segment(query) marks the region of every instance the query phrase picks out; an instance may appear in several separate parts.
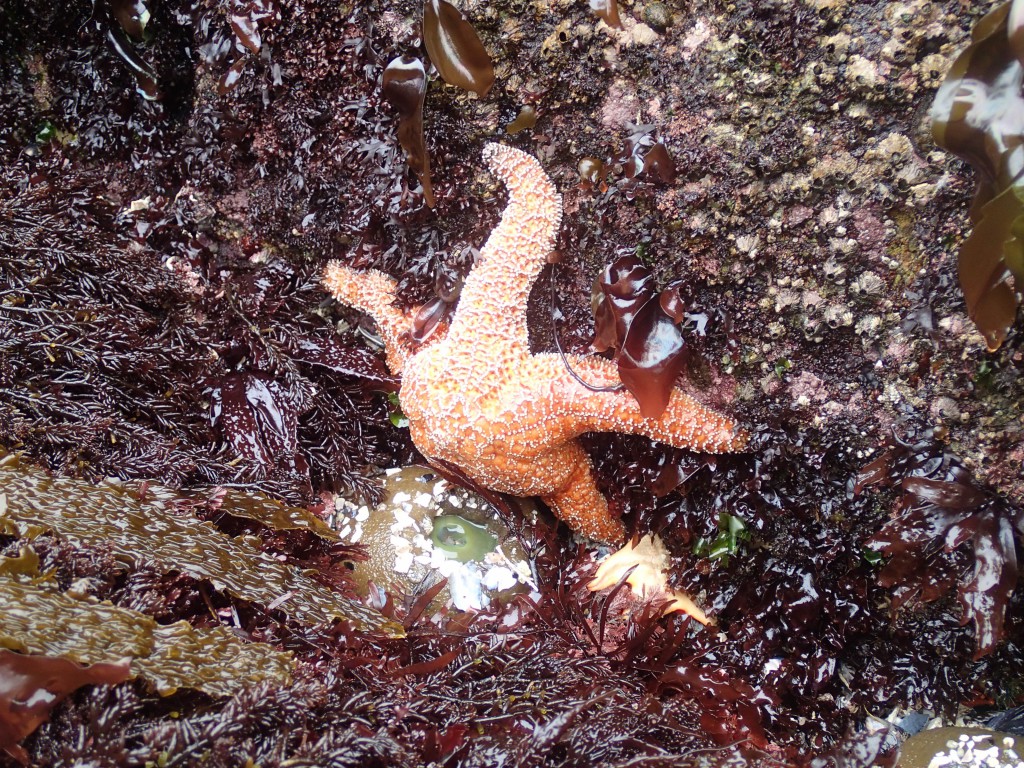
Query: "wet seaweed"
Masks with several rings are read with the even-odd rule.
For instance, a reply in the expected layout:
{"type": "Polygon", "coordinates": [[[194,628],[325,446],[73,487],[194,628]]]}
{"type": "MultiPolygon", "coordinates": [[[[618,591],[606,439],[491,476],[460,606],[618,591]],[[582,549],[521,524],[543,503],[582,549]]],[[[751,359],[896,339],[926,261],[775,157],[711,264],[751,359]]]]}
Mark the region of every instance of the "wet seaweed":
{"type": "Polygon", "coordinates": [[[909,443],[895,438],[883,454],[860,470],[853,487],[856,493],[871,485],[896,486],[901,492],[891,520],[867,541],[869,546],[888,557],[879,575],[880,584],[893,590],[893,611],[916,602],[933,602],[956,589],[963,612],[962,623],[973,623],[976,643],[975,659],[990,653],[1006,639],[1005,621],[1008,604],[1018,580],[1018,549],[1024,541],[1024,511],[976,483],[959,458],[936,440],[930,432],[909,443]]]}
{"type": "Polygon", "coordinates": [[[29,764],[29,755],[18,743],[28,736],[49,717],[50,711],[73,691],[85,685],[111,685],[124,681],[129,675],[129,664],[126,660],[115,663],[100,663],[82,666],[61,657],[17,653],[0,648],[0,748],[24,766],[29,764]]]}
{"type": "Polygon", "coordinates": [[[689,358],[690,348],[684,335],[684,326],[690,334],[703,335],[707,317],[691,311],[680,292],[678,283],[659,292],[655,289],[653,274],[635,255],[624,255],[609,264],[594,285],[591,301],[595,319],[595,349],[600,352],[612,350],[622,384],[636,398],[642,413],[649,417],[658,417],[667,406],[672,391],[689,358]]]}
{"type": "Polygon", "coordinates": [[[336,619],[348,621],[365,631],[399,631],[371,610],[343,595],[335,594],[307,576],[257,550],[245,541],[233,539],[191,516],[169,514],[157,488],[147,489],[149,500],[130,487],[108,482],[95,485],[80,480],[50,477],[43,471],[26,465],[14,454],[0,458],[0,483],[5,491],[0,509],[0,523],[6,532],[33,538],[47,531],[78,546],[106,544],[118,559],[132,563],[146,562],[166,571],[177,570],[197,579],[207,579],[215,588],[270,609],[282,607],[295,620],[330,623],[336,619]]]}
{"type": "Polygon", "coordinates": [[[7,578],[0,578],[0,591],[6,610],[0,629],[0,645],[10,649],[64,659],[80,664],[117,664],[126,658],[131,662],[115,682],[139,675],[159,693],[169,695],[182,688],[201,690],[213,696],[230,696],[259,682],[273,681],[280,685],[289,681],[293,667],[292,657],[263,643],[246,643],[225,627],[194,628],[184,621],[162,626],[144,614],[71,596],[7,578]]]}
{"type": "MultiPolygon", "coordinates": [[[[879,426],[904,409],[929,408],[938,392],[977,388],[990,403],[1008,401],[1018,364],[1011,355],[977,371],[959,357],[955,288],[946,257],[966,205],[964,173],[954,163],[933,197],[921,192],[943,176],[912,149],[864,171],[879,139],[898,132],[922,147],[909,118],[939,80],[947,46],[966,32],[955,3],[904,4],[892,19],[872,4],[696,3],[653,43],[625,45],[581,3],[554,10],[514,0],[490,5],[472,20],[483,40],[501,40],[494,59],[503,87],[483,101],[448,86],[430,90],[424,142],[431,158],[436,208],[426,209],[396,138],[397,117],[379,93],[384,66],[414,45],[422,2],[280,4],[281,20],[261,25],[258,55],[230,25],[246,3],[153,3],[145,43],[132,43],[157,74],[164,100],[145,101],[88,2],[59,5],[32,1],[5,6],[0,32],[1,251],[5,291],[0,309],[0,437],[63,474],[157,478],[172,485],[257,487],[285,499],[321,504],[325,489],[373,497],[372,467],[403,463],[414,456],[407,437],[389,424],[385,389],[395,389],[352,314],[337,313],[315,286],[322,261],[344,257],[395,276],[406,308],[452,301],[436,287],[439,272],[464,273],[503,207],[476,162],[481,143],[529,103],[541,118],[512,141],[544,158],[567,202],[559,269],[550,277],[565,318],[558,328],[567,350],[585,351],[593,332],[586,300],[594,275],[626,249],[637,251],[662,285],[681,277],[683,305],[709,318],[688,372],[710,401],[739,412],[756,434],[748,457],[708,458],[616,436],[588,436],[603,491],[635,532],[661,531],[672,556],[671,583],[706,598],[719,630],[707,635],[634,604],[587,594],[593,557],[573,544],[514,520],[537,564],[538,594],[507,609],[458,618],[420,611],[406,639],[369,638],[344,626],[307,626],[225,595],[187,576],[119,562],[101,544],[79,548],[43,535],[32,546],[63,590],[84,579],[91,594],[168,623],[185,618],[196,628],[220,624],[297,656],[292,686],[253,689],[227,701],[182,691],[164,701],[137,683],[70,695],[24,745],[36,764],[246,763],[447,764],[625,764],[804,763],[863,765],[875,758],[850,748],[865,717],[910,704],[949,710],[965,700],[1019,701],[1021,594],[1009,595],[1002,644],[976,662],[974,635],[953,595],[891,613],[864,536],[885,526],[886,510],[876,494],[846,495],[879,426]],[[676,171],[671,182],[652,171],[627,179],[622,119],[655,122],[676,171]],[[719,737],[749,740],[723,749],[701,732],[701,690],[656,682],[678,670],[748,696],[717,704],[719,737]],[[765,329],[774,291],[814,293],[850,309],[858,331],[791,307],[765,329]],[[796,405],[795,378],[814,375],[855,387],[796,405]],[[699,545],[720,535],[724,510],[749,533],[719,559],[699,545]],[[842,282],[833,262],[850,273],[871,268],[883,279],[877,299],[842,282]],[[573,170],[584,155],[609,161],[578,191],[573,170]],[[238,418],[212,426],[211,395],[218,386],[238,418]],[[858,56],[880,66],[876,83],[854,74],[858,56]],[[897,406],[884,400],[908,381],[915,390],[897,406]],[[768,756],[750,745],[764,734],[768,756]],[[904,281],[923,299],[899,294],[904,281]]],[[[194,513],[343,589],[342,553],[309,531],[272,529],[199,498],[194,513]]],[[[1017,483],[1011,427],[992,443],[974,402],[949,427],[996,482],[1017,483]]],[[[533,348],[553,350],[547,290],[530,307],[533,348]]],[[[417,600],[388,594],[395,617],[406,618],[417,600]]],[[[25,542],[0,539],[13,559],[25,542]]]]}
{"type": "Polygon", "coordinates": [[[616,0],[590,0],[589,5],[592,12],[612,28],[621,28],[622,24],[619,15],[618,5],[616,0]]]}
{"type": "Polygon", "coordinates": [[[1011,3],[1006,3],[983,16],[972,30],[972,42],[954,62],[936,95],[931,114],[935,142],[969,162],[980,177],[970,212],[974,228],[959,253],[959,278],[969,314],[986,340],[989,351],[995,351],[1002,344],[1015,319],[1024,277],[1024,243],[1020,240],[1024,217],[1024,205],[1020,198],[1019,187],[1023,170],[1019,151],[1020,137],[1024,130],[1024,104],[1020,90],[1024,73],[1024,52],[1019,43],[1021,19],[1011,14],[1011,3]]]}
{"type": "Polygon", "coordinates": [[[415,172],[423,188],[424,200],[429,207],[434,207],[435,201],[431,185],[429,157],[424,141],[423,126],[423,114],[426,91],[426,72],[421,60],[410,56],[394,58],[383,70],[381,93],[398,114],[398,140],[406,154],[410,168],[415,172]]]}
{"type": "MultiPolygon", "coordinates": [[[[695,671],[720,669],[722,686],[749,686],[765,705],[738,712],[724,694],[719,717],[730,724],[724,736],[778,739],[797,710],[817,711],[811,702],[832,696],[846,696],[867,706],[913,701],[939,707],[969,695],[985,662],[970,663],[973,634],[950,604],[889,615],[885,590],[875,582],[879,571],[862,554],[867,532],[882,525],[869,498],[849,496],[848,484],[857,467],[843,471],[827,462],[828,449],[816,444],[816,437],[762,427],[756,428],[753,462],[740,457],[695,457],[647,455],[630,439],[601,437],[592,444],[611,504],[640,516],[639,530],[659,530],[674,557],[670,585],[699,597],[722,634],[689,636],[681,646],[679,635],[658,633],[643,643],[636,662],[642,669],[671,669],[691,656],[695,671]],[[729,558],[712,558],[701,544],[718,536],[722,509],[741,520],[747,535],[729,558]],[[659,498],[652,491],[669,466],[684,502],[674,492],[659,498]],[[857,680],[849,690],[843,680],[857,680]],[[673,465],[682,459],[678,475],[673,465]]],[[[833,712],[825,729],[823,720],[811,716],[799,729],[800,738],[820,749],[830,742],[824,731],[852,726],[852,719],[840,724],[833,712]]],[[[1014,650],[996,650],[992,664],[1004,664],[1014,650]]],[[[679,686],[666,689],[697,696],[700,688],[679,686]]],[[[1020,630],[1012,620],[1007,626],[1014,633],[1020,630]]]]}
{"type": "Polygon", "coordinates": [[[480,97],[485,96],[493,84],[495,75],[491,60],[474,27],[455,6],[445,0],[424,0],[422,24],[423,30],[423,42],[431,61],[444,81],[475,93],[480,97]]]}
{"type": "Polygon", "coordinates": [[[187,239],[181,256],[163,260],[146,242],[169,222],[154,226],[149,218],[163,216],[152,207],[119,213],[88,185],[61,199],[49,179],[40,179],[19,190],[11,174],[6,188],[13,194],[2,203],[4,257],[0,257],[0,272],[4,279],[2,319],[4,367],[0,433],[8,446],[29,445],[31,454],[66,472],[88,467],[89,476],[160,476],[173,485],[254,483],[295,501],[311,498],[313,485],[366,487],[349,462],[353,441],[365,443],[370,461],[374,443],[358,434],[342,415],[373,404],[371,390],[393,386],[381,363],[363,350],[343,347],[330,324],[313,313],[322,298],[315,293],[315,269],[275,262],[258,277],[251,267],[217,288],[220,278],[201,239],[187,239]],[[146,234],[141,243],[125,239],[122,233],[126,224],[146,234]],[[80,247],[76,227],[89,227],[89,250],[80,247]],[[246,320],[254,313],[265,313],[262,330],[246,320]],[[302,318],[297,325],[274,322],[273,316],[302,318]],[[139,258],[125,260],[120,249],[141,250],[139,258]],[[209,290],[227,293],[221,302],[209,290]]]}

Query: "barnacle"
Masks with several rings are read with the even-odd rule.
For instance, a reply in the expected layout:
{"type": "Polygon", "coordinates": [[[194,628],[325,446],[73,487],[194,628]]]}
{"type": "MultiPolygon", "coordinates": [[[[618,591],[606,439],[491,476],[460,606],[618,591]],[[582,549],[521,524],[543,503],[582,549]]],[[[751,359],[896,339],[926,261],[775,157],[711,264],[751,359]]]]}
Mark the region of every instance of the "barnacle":
{"type": "Polygon", "coordinates": [[[915,766],[974,765],[983,761],[991,765],[1014,765],[1020,762],[1020,754],[1024,749],[1024,742],[1019,734],[1004,733],[976,726],[958,726],[952,727],[929,728],[913,735],[900,748],[899,765],[911,767],[915,766]]]}

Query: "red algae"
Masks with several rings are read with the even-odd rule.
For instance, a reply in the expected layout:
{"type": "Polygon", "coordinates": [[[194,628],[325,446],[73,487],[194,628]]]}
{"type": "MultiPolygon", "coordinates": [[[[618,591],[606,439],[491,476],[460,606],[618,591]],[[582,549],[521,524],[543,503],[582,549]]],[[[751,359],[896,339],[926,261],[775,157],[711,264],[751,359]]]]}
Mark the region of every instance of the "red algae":
{"type": "MultiPolygon", "coordinates": [[[[559,263],[529,300],[531,350],[554,351],[548,292],[559,297],[559,339],[570,353],[586,352],[594,331],[586,300],[595,276],[626,252],[650,267],[662,313],[684,327],[688,382],[752,428],[748,454],[710,457],[611,434],[584,436],[601,490],[632,533],[659,532],[671,554],[670,585],[705,596],[719,628],[712,633],[587,593],[593,554],[492,496],[531,556],[537,592],[468,616],[432,613],[420,588],[375,594],[376,606],[410,628],[406,638],[380,638],[340,623],[319,626],[232,596],[186,575],[115,560],[108,546],[40,536],[31,543],[43,573],[158,622],[222,630],[296,655],[291,684],[246,686],[225,701],[183,689],[163,700],[136,683],[79,689],[22,743],[33,764],[186,765],[201,753],[214,765],[328,764],[704,764],[869,766],[894,757],[864,720],[919,708],[940,713],[983,700],[1000,709],[1018,705],[1024,608],[1019,590],[1009,592],[993,649],[978,658],[980,626],[997,631],[983,585],[972,583],[975,554],[1009,571],[1003,521],[1020,508],[1020,334],[1011,326],[1000,348],[982,359],[957,281],[955,249],[965,236],[974,178],[958,159],[933,151],[919,118],[972,23],[960,3],[696,3],[648,40],[606,30],[586,4],[465,4],[497,74],[486,100],[435,82],[424,96],[435,208],[427,207],[396,134],[398,116],[380,93],[387,62],[420,52],[420,3],[289,3],[245,43],[231,23],[250,3],[152,3],[142,40],[90,6],[27,2],[13,5],[0,28],[4,90],[0,114],[0,441],[65,476],[155,479],[180,487],[242,486],[329,511],[332,491],[372,501],[375,467],[400,466],[416,458],[407,433],[390,425],[387,392],[396,389],[359,318],[328,303],[316,280],[327,258],[382,270],[397,279],[402,309],[457,302],[457,290],[437,279],[465,274],[505,204],[478,164],[481,147],[527,103],[542,119],[506,140],[542,158],[565,199],[559,263]],[[890,426],[940,422],[971,479],[921,472],[854,494],[855,479],[890,426]],[[964,518],[951,552],[933,537],[917,551],[925,560],[884,587],[881,572],[909,556],[864,546],[872,536],[902,542],[902,503],[964,518]],[[163,99],[151,102],[106,36],[111,23],[155,73],[163,99]],[[216,387],[234,397],[235,419],[211,420],[216,387]],[[710,556],[721,534],[743,523],[725,558],[710,556]],[[890,606],[913,583],[938,598],[890,606]],[[960,590],[979,595],[967,624],[960,590]],[[673,178],[652,151],[660,142],[672,161],[673,178]],[[701,681],[722,695],[710,702],[701,681]]],[[[193,512],[344,595],[350,551],[302,529],[274,530],[207,502],[193,512]]],[[[15,558],[28,542],[4,534],[1,554],[15,558]]],[[[653,2],[630,8],[646,21],[653,2]]]]}

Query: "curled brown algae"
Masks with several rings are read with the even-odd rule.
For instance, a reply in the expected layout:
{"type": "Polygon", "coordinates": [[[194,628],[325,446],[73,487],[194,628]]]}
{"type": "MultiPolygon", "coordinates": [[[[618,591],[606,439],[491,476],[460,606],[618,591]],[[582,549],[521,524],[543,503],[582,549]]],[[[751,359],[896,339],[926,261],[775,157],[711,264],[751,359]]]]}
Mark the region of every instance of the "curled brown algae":
{"type": "Polygon", "coordinates": [[[424,199],[428,206],[433,207],[434,199],[431,182],[429,156],[424,139],[423,126],[423,112],[426,89],[426,72],[422,61],[414,57],[400,56],[388,63],[383,73],[382,93],[398,114],[398,140],[407,156],[409,165],[422,183],[424,199]]]}
{"type": "Polygon", "coordinates": [[[634,256],[626,254],[607,265],[602,275],[595,283],[592,295],[592,307],[595,318],[595,348],[598,352],[614,350],[617,370],[623,385],[637,400],[641,412],[645,417],[658,418],[668,405],[676,380],[686,364],[688,349],[678,324],[686,318],[678,293],[667,289],[659,293],[655,288],[653,273],[634,256]],[[673,313],[666,311],[666,305],[673,313]]]}
{"type": "Polygon", "coordinates": [[[471,23],[463,16],[459,10],[445,0],[425,0],[423,6],[423,29],[424,43],[431,60],[445,82],[476,93],[480,97],[485,96],[493,84],[495,77],[491,60],[471,23]]]}
{"type": "Polygon", "coordinates": [[[1005,4],[985,15],[972,30],[972,44],[956,58],[932,105],[933,133],[936,143],[969,162],[980,176],[971,212],[974,229],[959,253],[959,278],[969,312],[991,352],[1000,347],[1015,319],[1018,305],[1017,294],[1024,283],[1024,99],[1020,93],[1024,79],[1024,24],[1020,13],[1014,14],[1011,7],[1021,5],[1017,2],[1005,4]]]}

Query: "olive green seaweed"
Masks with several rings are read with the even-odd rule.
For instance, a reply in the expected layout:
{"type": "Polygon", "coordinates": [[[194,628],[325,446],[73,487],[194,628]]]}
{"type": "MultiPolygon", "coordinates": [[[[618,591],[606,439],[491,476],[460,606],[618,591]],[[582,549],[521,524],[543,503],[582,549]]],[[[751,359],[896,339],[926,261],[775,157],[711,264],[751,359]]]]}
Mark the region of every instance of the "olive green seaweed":
{"type": "Polygon", "coordinates": [[[144,614],[86,598],[80,599],[25,583],[8,576],[0,576],[0,647],[15,651],[61,657],[84,665],[130,658],[132,675],[142,677],[160,693],[168,695],[180,688],[196,689],[213,696],[229,696],[257,683],[269,681],[282,685],[290,683],[293,666],[292,654],[278,651],[264,643],[244,642],[225,627],[195,628],[183,621],[163,626],[144,614]]]}
{"type": "Polygon", "coordinates": [[[149,487],[143,495],[132,486],[110,480],[95,484],[76,479],[55,477],[12,454],[0,459],[0,530],[31,538],[47,531],[75,546],[107,546],[116,558],[137,567],[148,565],[166,572],[176,571],[210,582],[215,588],[268,609],[279,609],[293,619],[310,623],[328,623],[338,618],[346,621],[359,631],[379,631],[391,635],[402,635],[402,628],[370,608],[340,594],[287,565],[272,558],[245,541],[225,535],[210,524],[168,509],[167,490],[149,487]]]}
{"type": "Polygon", "coordinates": [[[319,517],[302,507],[291,506],[265,496],[226,489],[219,494],[219,505],[218,510],[234,517],[249,519],[276,530],[302,530],[310,532],[320,538],[333,543],[342,542],[340,535],[319,517]]]}

